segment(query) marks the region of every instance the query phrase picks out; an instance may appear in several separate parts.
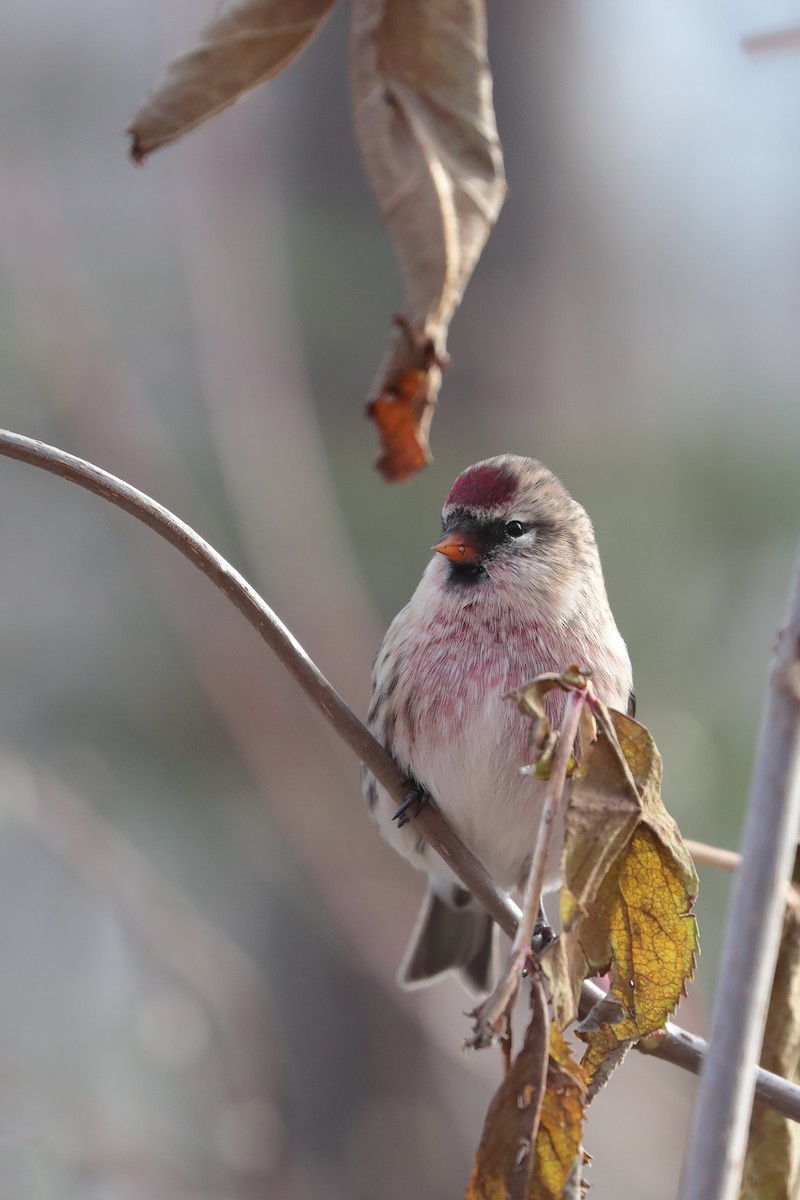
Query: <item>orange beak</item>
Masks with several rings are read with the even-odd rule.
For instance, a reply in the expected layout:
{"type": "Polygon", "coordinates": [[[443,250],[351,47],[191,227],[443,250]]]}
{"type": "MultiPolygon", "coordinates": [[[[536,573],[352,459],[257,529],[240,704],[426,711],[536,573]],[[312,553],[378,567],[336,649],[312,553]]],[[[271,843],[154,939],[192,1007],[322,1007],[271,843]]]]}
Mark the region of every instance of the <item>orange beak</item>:
{"type": "Polygon", "coordinates": [[[454,562],[461,563],[475,563],[481,556],[483,552],[482,548],[477,542],[466,530],[457,528],[450,531],[431,548],[454,562]]]}

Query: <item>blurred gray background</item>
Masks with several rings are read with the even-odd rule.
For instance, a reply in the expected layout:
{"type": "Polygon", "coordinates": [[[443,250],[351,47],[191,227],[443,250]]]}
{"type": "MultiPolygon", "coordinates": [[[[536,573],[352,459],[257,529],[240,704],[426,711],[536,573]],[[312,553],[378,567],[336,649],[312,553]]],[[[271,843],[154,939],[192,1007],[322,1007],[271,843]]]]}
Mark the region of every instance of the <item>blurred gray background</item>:
{"type": "MultiPolygon", "coordinates": [[[[451,331],[452,360],[432,434],[435,464],[404,488],[387,488],[371,468],[375,445],[362,405],[401,297],[397,273],[360,166],[349,123],[343,9],[285,76],[137,171],[128,163],[122,131],[170,56],[190,43],[210,4],[8,0],[0,43],[0,392],[3,424],[98,461],[174,508],[246,572],[357,711],[366,712],[370,660],[387,622],[416,585],[438,527],[438,508],[455,474],[471,461],[506,450],[537,455],[558,473],[595,519],[613,608],[633,656],[640,710],[665,754],[665,799],[686,835],[736,847],[772,642],[784,603],[798,538],[800,406],[800,55],[746,56],[739,39],[797,16],[787,3],[593,0],[490,5],[490,42],[510,196],[451,331]]],[[[0,459],[0,1194],[20,1200],[448,1200],[461,1194],[500,1061],[496,1054],[461,1056],[466,998],[454,984],[406,997],[392,982],[424,884],[378,838],[361,807],[357,767],[248,627],[196,572],[129,518],[57,479],[0,459]]],[[[594,1106],[587,1139],[597,1200],[673,1197],[693,1082],[670,1066],[632,1056],[594,1106]]],[[[704,1032],[729,881],[704,871],[699,907],[704,957],[680,1021],[704,1032]]]]}

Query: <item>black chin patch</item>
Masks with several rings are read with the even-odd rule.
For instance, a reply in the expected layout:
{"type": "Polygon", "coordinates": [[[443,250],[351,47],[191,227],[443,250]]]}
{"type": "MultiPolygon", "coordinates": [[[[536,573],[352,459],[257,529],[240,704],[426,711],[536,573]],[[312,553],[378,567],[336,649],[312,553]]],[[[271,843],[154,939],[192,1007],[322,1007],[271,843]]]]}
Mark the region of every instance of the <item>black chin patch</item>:
{"type": "Polygon", "coordinates": [[[480,563],[461,563],[450,561],[447,580],[448,585],[452,587],[467,587],[474,586],[487,578],[486,571],[480,563]]]}

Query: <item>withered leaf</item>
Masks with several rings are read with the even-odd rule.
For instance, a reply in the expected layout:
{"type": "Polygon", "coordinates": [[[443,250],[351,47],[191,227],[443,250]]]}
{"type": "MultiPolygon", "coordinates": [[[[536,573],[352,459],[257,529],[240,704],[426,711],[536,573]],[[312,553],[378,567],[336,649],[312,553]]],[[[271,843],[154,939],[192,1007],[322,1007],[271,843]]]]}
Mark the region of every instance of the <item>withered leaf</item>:
{"type": "Polygon", "coordinates": [[[634,775],[621,770],[618,752],[613,741],[603,736],[586,747],[581,765],[573,775],[571,797],[566,820],[564,879],[560,897],[562,935],[543,960],[543,968],[549,979],[556,1018],[563,1029],[576,1018],[581,985],[588,974],[604,974],[611,965],[611,947],[603,932],[597,938],[595,924],[584,922],[603,885],[613,888],[616,866],[641,818],[641,800],[634,775]],[[581,936],[571,936],[580,924],[581,936]],[[583,786],[590,777],[591,789],[583,786]]]}
{"type": "Polygon", "coordinates": [[[356,134],[372,185],[399,261],[405,285],[405,328],[397,329],[374,384],[370,415],[376,420],[383,444],[379,467],[387,479],[402,479],[429,460],[428,430],[441,379],[449,324],[504,200],[506,190],[500,144],[496,128],[487,55],[484,0],[351,0],[350,64],[356,134]],[[390,408],[399,403],[403,409],[403,420],[389,420],[390,408]],[[430,365],[420,373],[421,348],[430,365]],[[416,387],[409,389],[409,380],[416,375],[416,387]],[[409,428],[417,448],[409,446],[409,428]]]}
{"type": "Polygon", "coordinates": [[[550,1019],[545,982],[539,972],[531,976],[531,1017],[522,1046],[490,1103],[464,1200],[524,1200],[531,1196],[529,1186],[533,1165],[534,1151],[548,1072],[550,1019]]]}
{"type": "MultiPolygon", "coordinates": [[[[574,663],[561,673],[551,672],[541,674],[519,688],[513,690],[504,697],[515,702],[521,714],[530,720],[529,743],[534,759],[533,765],[522,769],[526,772],[544,779],[549,779],[559,732],[553,728],[547,708],[547,697],[554,692],[562,693],[585,688],[588,679],[574,663]]],[[[592,741],[596,735],[595,724],[587,706],[583,704],[580,715],[579,741],[582,746],[592,741]]],[[[569,774],[574,766],[574,759],[570,758],[569,774]]]]}
{"type": "Polygon", "coordinates": [[[436,354],[431,340],[411,330],[404,318],[396,317],[396,323],[407,343],[407,358],[378,397],[367,404],[367,412],[379,431],[382,451],[376,465],[383,475],[392,482],[401,482],[409,478],[429,462],[428,435],[434,409],[428,400],[432,388],[438,391],[442,365],[436,354]]]}
{"type": "Polygon", "coordinates": [[[528,1194],[530,1200],[561,1200],[570,1177],[582,1157],[581,1146],[582,1130],[587,1100],[586,1079],[581,1065],[576,1063],[560,1029],[555,1023],[551,1030],[546,1090],[542,1106],[536,1140],[533,1167],[528,1194]]]}
{"type": "Polygon", "coordinates": [[[613,726],[590,747],[573,778],[566,837],[562,899],[563,932],[557,956],[548,969],[555,978],[556,1011],[563,1021],[575,1013],[580,982],[589,974],[602,974],[614,967],[609,997],[578,1028],[588,1047],[583,1062],[592,1096],[600,1089],[633,1042],[661,1028],[677,1004],[693,971],[697,947],[696,922],[690,912],[697,890],[697,875],[675,824],[660,800],[661,758],[646,727],[614,711],[613,726]]]}
{"type": "Polygon", "coordinates": [[[231,105],[245,92],[275,76],[300,53],[319,29],[337,0],[229,0],[203,29],[194,48],[170,62],[161,82],[136,115],[128,131],[132,138],[131,155],[139,163],[151,152],[177,139],[194,127],[231,105]]]}
{"type": "Polygon", "coordinates": [[[601,737],[588,748],[581,764],[574,773],[567,822],[565,873],[567,885],[562,894],[562,921],[568,930],[575,916],[582,916],[595,899],[599,889],[612,871],[642,817],[642,803],[635,776],[621,767],[617,746],[607,737],[601,737]]]}
{"type": "MultiPolygon", "coordinates": [[[[761,1065],[768,1070],[791,1080],[796,1080],[800,1069],[800,891],[791,887],[785,913],[782,936],[762,1048],[761,1065]]],[[[766,1107],[756,1105],[753,1110],[741,1192],[742,1200],[795,1200],[800,1190],[800,1130],[795,1123],[766,1107]]]]}

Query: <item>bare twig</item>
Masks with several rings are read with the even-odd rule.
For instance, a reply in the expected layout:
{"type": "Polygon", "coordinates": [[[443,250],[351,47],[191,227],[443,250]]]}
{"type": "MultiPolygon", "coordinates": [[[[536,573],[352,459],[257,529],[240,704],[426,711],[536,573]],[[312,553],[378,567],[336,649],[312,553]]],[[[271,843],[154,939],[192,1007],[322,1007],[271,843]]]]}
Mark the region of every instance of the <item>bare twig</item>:
{"type": "Polygon", "coordinates": [[[733,1200],[738,1195],[755,1084],[757,1062],[780,939],[786,881],[790,875],[800,814],[800,565],[799,561],[785,625],[780,633],[761,729],[742,844],[742,863],[734,881],[711,1025],[710,1050],[705,1058],[684,1167],[680,1200],[733,1200]]]}
{"type": "MultiPolygon", "coordinates": [[[[405,796],[405,776],[388,752],[374,738],[314,664],[299,643],[242,575],[188,525],[146,494],[117,477],[80,458],[36,440],[7,431],[0,431],[0,454],[36,466],[87,489],[134,516],[169,542],[214,582],[257,631],[350,748],[400,804],[405,796]]],[[[460,877],[466,879],[472,892],[499,924],[512,936],[520,913],[496,886],[478,860],[457,837],[434,807],[427,804],[415,821],[418,828],[460,877]]]]}
{"type": "MultiPolygon", "coordinates": [[[[705,1056],[708,1052],[708,1044],[706,1040],[676,1025],[672,1022],[667,1022],[665,1031],[655,1034],[635,1046],[642,1053],[653,1055],[695,1075],[700,1074],[705,1056]]],[[[757,1072],[755,1095],[757,1102],[800,1124],[800,1088],[784,1078],[760,1067],[757,1072]]],[[[594,1004],[606,995],[597,984],[587,980],[583,986],[580,1009],[581,1017],[594,1004]]]]}
{"type": "MultiPolygon", "coordinates": [[[[405,797],[404,774],[385,749],[376,741],[317,668],[299,644],[247,581],[190,527],[144,493],[90,463],[45,443],[0,429],[0,455],[32,465],[80,486],[126,511],[158,533],[208,576],[255,628],[337,732],[399,804],[405,797]]],[[[415,819],[415,826],[446,861],[507,935],[513,939],[520,916],[520,909],[498,889],[480,863],[463,844],[433,804],[427,804],[415,819]]],[[[707,1048],[703,1040],[670,1025],[658,1045],[648,1047],[648,1053],[696,1073],[707,1048]]],[[[800,1123],[800,1088],[759,1069],[756,1088],[757,1099],[800,1123]]],[[[603,993],[589,981],[583,986],[587,1003],[594,1003],[603,993]]]]}
{"type": "Polygon", "coordinates": [[[742,39],[742,48],[748,53],[752,55],[782,51],[797,51],[800,47],[800,26],[795,26],[746,35],[742,39]]]}
{"type": "Polygon", "coordinates": [[[684,843],[694,862],[697,866],[706,866],[734,873],[738,870],[741,864],[741,856],[738,852],[725,849],[689,839],[684,839],[684,843]]]}

